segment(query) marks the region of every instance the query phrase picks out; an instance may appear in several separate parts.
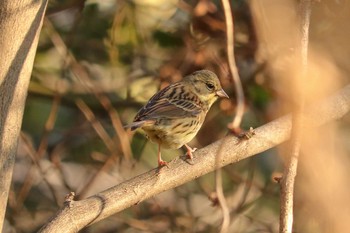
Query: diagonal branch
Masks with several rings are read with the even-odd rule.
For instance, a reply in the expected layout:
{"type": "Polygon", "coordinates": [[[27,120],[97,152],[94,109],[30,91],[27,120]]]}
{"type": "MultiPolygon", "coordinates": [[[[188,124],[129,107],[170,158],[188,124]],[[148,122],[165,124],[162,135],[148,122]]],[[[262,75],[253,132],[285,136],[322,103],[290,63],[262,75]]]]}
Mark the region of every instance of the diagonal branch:
{"type": "MultiPolygon", "coordinates": [[[[174,188],[215,170],[217,165],[221,167],[234,163],[267,150],[289,139],[291,130],[291,116],[287,115],[255,129],[256,135],[248,140],[241,140],[234,136],[228,136],[227,138],[219,140],[195,152],[193,160],[195,165],[190,165],[178,157],[169,163],[169,168],[165,167],[158,171],[154,169],[131,179],[86,199],[71,202],[63,207],[41,230],[42,233],[48,232],[53,233],[76,232],[88,225],[99,221],[121,211],[146,199],[156,195],[164,191],[174,188]],[[216,164],[216,153],[223,140],[225,140],[225,144],[222,148],[222,156],[220,161],[216,164]]],[[[312,122],[307,127],[316,127],[336,119],[340,118],[350,111],[350,84],[331,97],[312,107],[308,108],[304,115],[308,122],[312,122]]]]}

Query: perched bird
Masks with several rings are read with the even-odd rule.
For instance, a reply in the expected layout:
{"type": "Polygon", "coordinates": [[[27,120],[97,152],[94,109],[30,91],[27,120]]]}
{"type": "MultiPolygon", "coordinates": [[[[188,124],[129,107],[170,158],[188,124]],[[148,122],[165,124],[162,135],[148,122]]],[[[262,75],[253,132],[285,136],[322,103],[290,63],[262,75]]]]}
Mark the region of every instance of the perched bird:
{"type": "Polygon", "coordinates": [[[158,166],[161,167],[168,164],[161,157],[161,148],[178,149],[184,145],[187,149],[187,156],[192,160],[193,157],[192,152],[196,151],[186,144],[192,140],[201,127],[207,113],[214,102],[220,97],[224,97],[229,98],[223,89],[217,76],[212,72],[208,70],[202,70],[194,72],[190,75],[185,77],[182,81],[176,82],[161,90],[152,97],[144,107],[139,110],[132,123],[127,126],[133,130],[140,128],[144,130],[151,141],[158,144],[158,166]]]}

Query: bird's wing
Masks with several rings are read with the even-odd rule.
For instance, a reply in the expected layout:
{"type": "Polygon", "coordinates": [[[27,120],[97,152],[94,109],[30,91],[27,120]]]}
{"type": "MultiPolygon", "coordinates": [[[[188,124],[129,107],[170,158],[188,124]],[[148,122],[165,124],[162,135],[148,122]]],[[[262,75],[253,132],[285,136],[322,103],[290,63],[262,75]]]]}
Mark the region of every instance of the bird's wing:
{"type": "Polygon", "coordinates": [[[185,91],[185,87],[180,83],[175,83],[162,90],[153,96],[145,106],[139,111],[134,120],[134,122],[151,120],[155,120],[161,118],[174,118],[189,117],[197,115],[201,112],[201,108],[199,102],[195,102],[196,96],[189,96],[194,95],[185,91]]]}

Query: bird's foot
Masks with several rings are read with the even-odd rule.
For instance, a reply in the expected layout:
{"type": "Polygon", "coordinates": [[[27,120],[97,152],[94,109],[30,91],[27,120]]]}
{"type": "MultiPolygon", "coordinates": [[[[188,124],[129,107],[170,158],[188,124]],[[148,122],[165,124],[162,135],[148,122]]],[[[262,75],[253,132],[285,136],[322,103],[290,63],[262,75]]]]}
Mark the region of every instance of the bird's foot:
{"type": "Polygon", "coordinates": [[[168,163],[165,161],[161,159],[159,159],[158,162],[158,168],[161,168],[165,166],[169,168],[168,163]]]}
{"type": "Polygon", "coordinates": [[[192,148],[186,144],[185,145],[185,146],[187,150],[186,155],[188,159],[190,159],[192,165],[194,164],[193,159],[193,152],[194,152],[198,149],[196,148],[192,148]]]}
{"type": "Polygon", "coordinates": [[[238,138],[247,140],[251,138],[256,134],[254,129],[252,128],[254,127],[250,127],[249,131],[245,131],[245,132],[239,134],[238,137],[238,138]]]}
{"type": "Polygon", "coordinates": [[[191,147],[187,148],[187,152],[186,153],[187,157],[191,160],[193,160],[193,152],[194,152],[198,149],[196,148],[189,148],[191,147]]]}

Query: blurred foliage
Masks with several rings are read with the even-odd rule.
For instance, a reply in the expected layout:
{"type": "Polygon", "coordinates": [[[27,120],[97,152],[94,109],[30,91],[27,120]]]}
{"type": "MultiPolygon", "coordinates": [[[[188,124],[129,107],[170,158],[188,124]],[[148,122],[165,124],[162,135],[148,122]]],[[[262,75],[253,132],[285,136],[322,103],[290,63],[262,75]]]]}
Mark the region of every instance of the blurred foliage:
{"type": "MultiPolygon", "coordinates": [[[[7,219],[14,232],[34,232],[52,216],[63,203],[65,195],[72,191],[76,192],[79,198],[84,198],[144,172],[156,166],[156,145],[148,142],[141,132],[132,133],[123,131],[121,126],[130,123],[138,110],[156,91],[198,69],[206,68],[216,72],[230,98],[216,103],[209,113],[203,127],[191,144],[199,148],[207,145],[224,136],[235,111],[235,95],[227,65],[224,15],[220,1],[136,0],[131,1],[115,0],[58,0],[50,2],[41,34],[27,101],[23,125],[23,135],[20,141],[7,219]],[[80,101],[84,102],[88,108],[81,108],[80,101]],[[128,155],[130,146],[133,156],[128,155]]],[[[87,228],[81,232],[217,232],[221,222],[221,210],[209,200],[215,191],[214,174],[208,174],[192,182],[154,197],[87,228]]],[[[261,155],[223,168],[223,185],[231,212],[232,220],[231,232],[277,232],[279,214],[279,187],[270,178],[282,168],[275,150],[269,150],[261,155]]],[[[264,124],[275,117],[276,93],[263,60],[256,61],[255,56],[258,44],[248,1],[231,1],[235,20],[235,54],[246,98],[246,110],[242,127],[246,129],[264,124]]],[[[170,160],[185,151],[164,150],[164,159],[170,160]]],[[[332,21],[322,18],[323,28],[332,27],[332,21]]],[[[327,8],[326,0],[319,4],[327,8]]],[[[323,33],[316,28],[314,33],[323,33]]]]}

